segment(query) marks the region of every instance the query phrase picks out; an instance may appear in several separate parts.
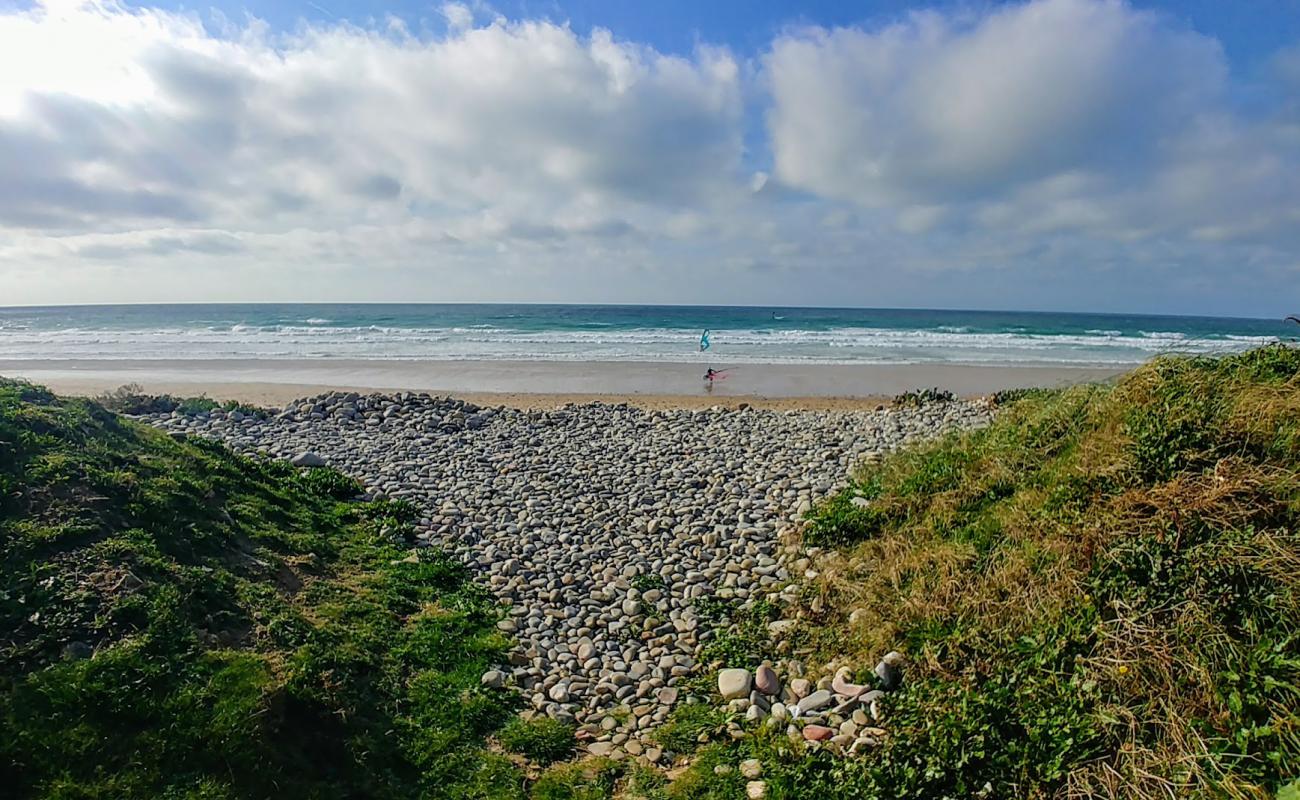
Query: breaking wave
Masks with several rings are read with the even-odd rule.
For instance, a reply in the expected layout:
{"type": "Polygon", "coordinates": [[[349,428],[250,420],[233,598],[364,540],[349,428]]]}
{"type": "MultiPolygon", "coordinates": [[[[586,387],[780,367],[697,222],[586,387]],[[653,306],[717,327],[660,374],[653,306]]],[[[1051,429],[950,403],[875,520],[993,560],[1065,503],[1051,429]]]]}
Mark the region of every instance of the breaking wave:
{"type": "Polygon", "coordinates": [[[338,325],[325,318],[309,317],[296,324],[259,325],[247,323],[139,328],[64,327],[52,330],[20,325],[0,326],[0,359],[316,359],[335,358],[374,359],[727,362],[732,363],[908,363],[1090,365],[1135,364],[1161,353],[1209,354],[1238,351],[1276,340],[1271,336],[1227,335],[1201,338],[1176,330],[1142,330],[1129,335],[1117,329],[1089,329],[1082,333],[1043,333],[1020,326],[991,332],[960,325],[943,325],[925,329],[844,326],[825,329],[713,328],[709,354],[698,352],[699,330],[669,327],[618,328],[587,323],[541,330],[525,330],[493,324],[417,327],[390,325],[338,325]]]}

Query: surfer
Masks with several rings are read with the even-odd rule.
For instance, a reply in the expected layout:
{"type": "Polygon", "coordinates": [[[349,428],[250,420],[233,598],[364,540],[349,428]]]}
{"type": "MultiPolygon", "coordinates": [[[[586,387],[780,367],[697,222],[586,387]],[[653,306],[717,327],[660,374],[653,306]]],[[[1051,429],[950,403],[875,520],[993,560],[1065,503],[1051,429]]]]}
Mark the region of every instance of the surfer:
{"type": "Polygon", "coordinates": [[[715,380],[720,380],[725,379],[727,370],[715,370],[711,368],[708,368],[703,379],[707,381],[711,387],[715,380]]]}

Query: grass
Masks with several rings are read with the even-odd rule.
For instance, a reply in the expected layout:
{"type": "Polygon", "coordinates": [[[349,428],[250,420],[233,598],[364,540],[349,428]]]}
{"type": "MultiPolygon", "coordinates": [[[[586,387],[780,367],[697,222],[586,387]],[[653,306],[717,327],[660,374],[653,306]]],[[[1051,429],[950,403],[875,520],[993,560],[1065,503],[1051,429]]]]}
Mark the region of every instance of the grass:
{"type": "Polygon", "coordinates": [[[522,755],[535,762],[544,765],[569,758],[575,750],[575,729],[571,726],[549,718],[541,717],[528,720],[515,718],[500,731],[497,737],[505,749],[522,755]]]}
{"type": "Polygon", "coordinates": [[[666,723],[655,730],[652,735],[655,741],[668,750],[678,753],[690,753],[698,748],[700,737],[710,738],[724,733],[728,714],[722,710],[707,702],[681,704],[675,708],[666,723]]]}
{"type": "MultiPolygon", "coordinates": [[[[847,490],[813,510],[806,539],[836,549],[811,591],[825,611],[804,629],[814,659],[856,663],[861,681],[883,652],[899,648],[912,659],[903,688],[885,701],[887,739],[882,747],[855,761],[822,755],[782,757],[780,737],[711,745],[699,753],[734,764],[746,753],[772,760],[765,774],[772,797],[865,798],[998,797],[1269,798],[1295,784],[1300,765],[1300,349],[1275,346],[1223,358],[1161,358],[1113,385],[1008,394],[993,426],[904,451],[864,470],[847,490]]],[[[717,797],[725,780],[702,764],[674,784],[675,797],[717,797]]]]}
{"type": "MultiPolygon", "coordinates": [[[[845,492],[814,509],[805,538],[834,550],[811,588],[799,642],[811,659],[857,664],[860,683],[883,652],[900,649],[910,658],[903,687],[885,698],[884,744],[856,760],[809,753],[777,731],[758,730],[740,741],[726,735],[727,714],[705,705],[682,703],[656,736],[666,749],[692,754],[690,767],[672,781],[625,761],[560,761],[530,783],[511,762],[482,747],[488,735],[538,761],[563,758],[558,731],[511,720],[514,709],[478,686],[478,675],[502,652],[490,603],[445,556],[398,547],[413,510],[401,504],[351,502],[356,487],[329,473],[253,463],[208,443],[177,441],[118,419],[94,403],[58,400],[37,387],[0,385],[0,780],[17,797],[189,797],[304,796],[695,800],[744,796],[739,762],[760,758],[769,798],[1267,798],[1300,792],[1300,349],[1275,346],[1228,358],[1161,358],[1112,385],[1006,395],[993,426],[901,452],[864,469],[845,492]]],[[[696,608],[709,632],[708,660],[749,667],[771,656],[766,626],[775,610],[703,601],[696,608]]]]}
{"type": "Polygon", "coordinates": [[[704,643],[700,655],[701,661],[723,667],[737,667],[754,668],[764,661],[775,657],[775,643],[767,625],[779,617],[779,609],[769,600],[761,599],[748,605],[741,605],[738,601],[705,596],[695,603],[695,609],[705,627],[701,638],[704,643]]]}
{"type": "Polygon", "coordinates": [[[483,749],[484,739],[513,715],[509,696],[481,689],[478,678],[508,644],[494,629],[497,609],[460,564],[437,552],[401,547],[413,509],[400,503],[348,503],[357,486],[336,473],[254,462],[205,441],[180,441],[117,417],[92,401],[58,399],[39,387],[5,381],[0,386],[0,779],[9,797],[113,798],[128,797],[525,797],[525,784],[515,766],[483,749]]]}
{"type": "Polygon", "coordinates": [[[627,761],[615,761],[604,758],[589,758],[581,762],[557,764],[541,775],[532,788],[531,800],[609,800],[614,797],[620,800],[665,800],[666,778],[659,771],[627,761]]]}
{"type": "Polygon", "coordinates": [[[663,577],[655,574],[642,573],[635,576],[631,579],[631,586],[641,592],[655,590],[664,590],[666,586],[666,582],[663,577]]]}

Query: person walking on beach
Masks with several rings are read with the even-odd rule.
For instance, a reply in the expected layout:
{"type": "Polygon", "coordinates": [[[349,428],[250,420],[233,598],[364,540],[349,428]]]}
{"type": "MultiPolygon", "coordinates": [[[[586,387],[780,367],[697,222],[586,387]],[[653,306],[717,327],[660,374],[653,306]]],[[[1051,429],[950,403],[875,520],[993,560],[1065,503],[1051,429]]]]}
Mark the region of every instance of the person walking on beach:
{"type": "Polygon", "coordinates": [[[708,368],[704,376],[704,380],[708,381],[709,385],[712,386],[715,380],[721,380],[725,378],[725,373],[729,370],[715,370],[711,368],[708,368]]]}

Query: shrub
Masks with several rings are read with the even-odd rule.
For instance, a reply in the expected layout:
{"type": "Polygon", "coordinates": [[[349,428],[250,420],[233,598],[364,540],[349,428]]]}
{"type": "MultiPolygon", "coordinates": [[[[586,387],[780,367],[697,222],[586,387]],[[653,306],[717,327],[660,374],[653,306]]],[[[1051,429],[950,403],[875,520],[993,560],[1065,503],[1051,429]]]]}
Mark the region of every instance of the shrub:
{"type": "Polygon", "coordinates": [[[190,416],[221,410],[228,412],[238,411],[246,416],[266,419],[270,413],[265,409],[232,400],[220,402],[205,396],[189,397],[176,397],[168,394],[148,395],[139,384],[132,383],[121,386],[114,390],[98,395],[94,400],[104,408],[115,413],[134,415],[168,414],[177,411],[185,415],[190,416]]]}
{"type": "Polygon", "coordinates": [[[910,390],[894,397],[894,406],[906,408],[919,408],[925,405],[946,403],[955,401],[955,395],[950,391],[937,388],[929,388],[921,390],[910,390]]]}
{"type": "Polygon", "coordinates": [[[362,487],[356,480],[336,470],[326,467],[318,467],[300,470],[297,474],[297,479],[300,484],[309,491],[320,496],[340,500],[352,499],[362,492],[362,487]]]}
{"type": "Polygon", "coordinates": [[[1034,387],[1030,388],[1015,388],[998,390],[989,397],[995,406],[1007,406],[1024,399],[1040,399],[1049,397],[1061,390],[1034,387]]]}

